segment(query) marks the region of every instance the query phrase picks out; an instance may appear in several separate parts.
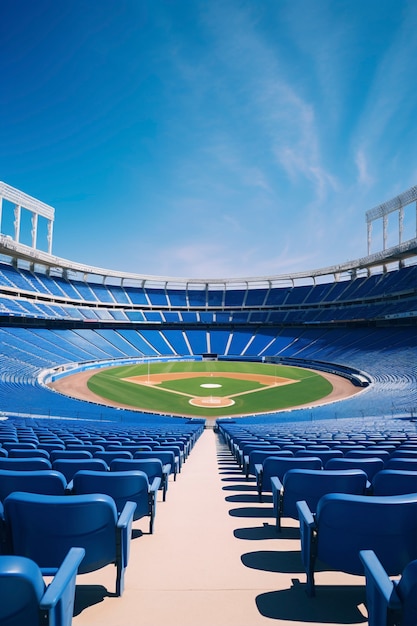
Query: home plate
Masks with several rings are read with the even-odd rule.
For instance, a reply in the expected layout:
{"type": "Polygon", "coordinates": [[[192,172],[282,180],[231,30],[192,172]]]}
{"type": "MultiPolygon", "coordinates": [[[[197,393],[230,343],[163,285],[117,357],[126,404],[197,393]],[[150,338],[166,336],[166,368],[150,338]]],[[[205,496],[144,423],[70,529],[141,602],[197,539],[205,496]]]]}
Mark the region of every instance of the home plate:
{"type": "Polygon", "coordinates": [[[206,396],[208,397],[195,397],[189,400],[190,404],[197,407],[212,408],[222,408],[231,406],[235,404],[235,401],[228,397],[206,396]]]}

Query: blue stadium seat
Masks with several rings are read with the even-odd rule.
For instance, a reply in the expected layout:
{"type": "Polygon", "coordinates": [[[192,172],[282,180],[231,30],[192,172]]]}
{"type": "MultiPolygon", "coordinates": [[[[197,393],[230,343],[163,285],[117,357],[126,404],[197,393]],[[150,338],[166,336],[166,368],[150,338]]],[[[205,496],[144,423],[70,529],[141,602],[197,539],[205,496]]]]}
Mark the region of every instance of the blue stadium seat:
{"type": "Polygon", "coordinates": [[[417,471],[412,471],[389,469],[383,469],[374,475],[372,482],[372,492],[374,496],[394,495],[398,495],[410,493],[417,493],[417,471]]]}
{"type": "Polygon", "coordinates": [[[149,533],[153,533],[154,522],[156,510],[156,498],[160,483],[160,478],[155,478],[150,485],[148,477],[145,473],[138,470],[114,472],[100,472],[88,470],[80,470],[74,476],[71,485],[73,494],[78,495],[96,493],[103,493],[108,495],[114,499],[119,516],[127,502],[133,502],[137,505],[132,519],[137,520],[148,515],[149,518],[149,533]]]}
{"type": "Polygon", "coordinates": [[[366,579],[366,603],[368,614],[368,626],[391,626],[395,625],[408,626],[414,626],[417,622],[417,560],[413,560],[405,567],[399,580],[391,580],[387,574],[378,557],[373,550],[362,550],[359,555],[364,567],[366,579]]]}
{"type": "Polygon", "coordinates": [[[14,470],[0,469],[0,501],[3,502],[8,495],[15,491],[20,491],[50,495],[64,495],[67,486],[67,482],[63,474],[54,470],[14,470]]]}
{"type": "Polygon", "coordinates": [[[320,459],[314,456],[301,458],[281,458],[277,456],[266,457],[262,464],[256,464],[255,469],[258,495],[261,502],[262,500],[262,494],[266,492],[271,492],[272,488],[271,477],[277,477],[282,481],[285,473],[291,469],[311,469],[322,470],[322,463],[320,459]]]}
{"type": "Polygon", "coordinates": [[[103,494],[92,494],[76,496],[57,496],[43,495],[20,492],[13,492],[4,501],[4,517],[6,528],[14,554],[28,557],[36,562],[45,576],[55,575],[65,555],[71,547],[76,546],[85,549],[85,555],[79,568],[79,574],[95,571],[109,564],[116,564],[116,595],[120,596],[123,592],[125,570],[128,564],[133,516],[136,505],[128,501],[119,517],[113,498],[103,494]]]}
{"type": "Polygon", "coordinates": [[[25,471],[39,470],[46,469],[44,470],[52,469],[51,463],[49,459],[39,457],[29,458],[4,458],[0,456],[0,469],[6,469],[20,471],[20,470],[25,471]]]}
{"type": "Polygon", "coordinates": [[[71,626],[73,615],[76,580],[77,571],[85,553],[84,549],[72,546],[59,566],[52,580],[46,585],[39,567],[34,561],[23,556],[9,555],[0,557],[0,623],[4,626],[71,626]]]}
{"type": "Polygon", "coordinates": [[[282,481],[277,477],[272,477],[271,481],[273,500],[273,507],[277,530],[281,530],[281,516],[298,519],[298,512],[296,504],[299,501],[306,501],[310,510],[315,514],[320,497],[330,493],[341,493],[365,495],[367,484],[367,475],[361,470],[335,470],[291,469],[284,474],[282,481]]]}
{"type": "Polygon", "coordinates": [[[333,569],[356,575],[363,575],[363,566],[359,557],[360,550],[374,550],[389,575],[398,575],[409,562],[417,558],[417,493],[397,496],[364,496],[332,493],[324,496],[318,502],[315,516],[305,501],[296,502],[300,521],[301,555],[307,578],[307,593],[313,596],[315,592],[314,570],[317,560],[333,569]]]}
{"type": "Polygon", "coordinates": [[[144,472],[148,477],[149,482],[152,484],[155,478],[160,479],[160,488],[163,494],[163,501],[165,501],[168,487],[169,468],[163,465],[162,461],[155,457],[144,459],[116,459],[111,462],[110,467],[111,472],[116,471],[116,472],[136,470],[144,472]]]}
{"type": "Polygon", "coordinates": [[[97,458],[92,458],[68,459],[57,459],[52,464],[52,469],[62,473],[65,477],[68,483],[71,481],[75,473],[81,470],[91,470],[105,472],[109,471],[109,467],[104,460],[97,458]]]}

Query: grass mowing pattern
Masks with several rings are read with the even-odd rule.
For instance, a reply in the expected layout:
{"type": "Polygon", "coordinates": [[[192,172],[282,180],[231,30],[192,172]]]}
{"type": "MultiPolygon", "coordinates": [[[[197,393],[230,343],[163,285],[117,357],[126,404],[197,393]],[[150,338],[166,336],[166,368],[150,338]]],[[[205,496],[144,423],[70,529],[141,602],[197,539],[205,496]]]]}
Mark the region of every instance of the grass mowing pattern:
{"type": "Polygon", "coordinates": [[[333,388],[330,382],[318,373],[300,368],[262,363],[209,361],[177,362],[159,362],[115,367],[100,371],[89,379],[88,386],[91,391],[105,399],[149,412],[184,416],[213,418],[271,412],[286,409],[319,400],[330,394],[333,388]],[[121,379],[136,376],[146,376],[161,373],[173,373],[175,372],[201,372],[201,377],[168,381],[158,385],[147,387],[121,379]],[[189,397],[175,393],[175,391],[192,396],[229,396],[247,391],[253,389],[261,389],[256,392],[234,397],[235,404],[229,407],[219,408],[196,407],[189,404],[189,397]],[[239,373],[267,375],[271,377],[271,384],[279,377],[293,379],[299,382],[271,388],[257,382],[239,379],[239,373]],[[211,372],[230,372],[236,374],[236,378],[210,377],[211,372]],[[221,384],[222,388],[210,389],[199,387],[205,383],[221,384]],[[171,393],[161,391],[161,387],[172,390],[171,393]]]}

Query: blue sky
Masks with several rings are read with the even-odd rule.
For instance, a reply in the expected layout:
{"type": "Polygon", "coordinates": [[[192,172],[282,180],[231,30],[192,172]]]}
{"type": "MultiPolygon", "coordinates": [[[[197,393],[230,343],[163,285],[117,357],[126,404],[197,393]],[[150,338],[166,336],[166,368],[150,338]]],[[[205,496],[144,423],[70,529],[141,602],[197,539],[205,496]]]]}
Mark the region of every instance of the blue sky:
{"type": "MultiPolygon", "coordinates": [[[[417,184],[417,2],[401,0],[34,0],[2,0],[0,4],[0,179],[56,208],[53,254],[96,266],[152,275],[211,278],[272,275],[323,267],[367,255],[365,211],[417,184]]],[[[415,237],[415,208],[406,213],[405,236],[415,237]]],[[[373,252],[383,248],[376,224],[373,252]]],[[[396,224],[390,222],[390,243],[396,243],[396,224]]]]}

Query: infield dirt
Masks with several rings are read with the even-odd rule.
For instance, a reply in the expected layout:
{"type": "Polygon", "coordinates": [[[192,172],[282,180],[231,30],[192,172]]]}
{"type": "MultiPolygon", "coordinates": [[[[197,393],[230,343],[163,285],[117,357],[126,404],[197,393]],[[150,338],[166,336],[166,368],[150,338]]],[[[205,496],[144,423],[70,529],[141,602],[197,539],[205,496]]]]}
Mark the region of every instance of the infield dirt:
{"type": "MultiPolygon", "coordinates": [[[[132,410],[141,411],[142,409],[128,405],[107,400],[92,392],[87,385],[89,379],[96,373],[104,370],[89,370],[68,376],[49,384],[48,386],[60,393],[79,399],[104,405],[124,408],[132,410]]],[[[361,389],[355,386],[345,378],[332,374],[321,372],[317,372],[331,383],[333,390],[326,396],[316,401],[309,402],[306,404],[291,408],[300,408],[304,406],[316,406],[334,402],[347,398],[361,391],[361,389]]],[[[183,378],[189,378],[191,373],[181,372],[170,374],[154,374],[149,377],[149,382],[147,376],[138,378],[147,378],[146,384],[157,384],[163,380],[183,378]]],[[[227,377],[243,379],[246,375],[248,379],[269,384],[273,377],[254,374],[247,374],[228,372],[227,377]]],[[[277,383],[282,384],[289,384],[291,381],[277,377],[277,383]]],[[[218,418],[209,416],[205,419],[216,419],[218,418]]],[[[224,377],[225,373],[220,374],[224,377]]]]}

